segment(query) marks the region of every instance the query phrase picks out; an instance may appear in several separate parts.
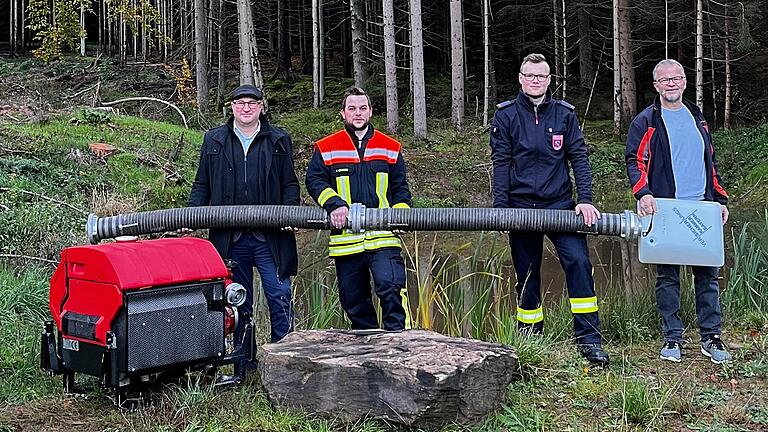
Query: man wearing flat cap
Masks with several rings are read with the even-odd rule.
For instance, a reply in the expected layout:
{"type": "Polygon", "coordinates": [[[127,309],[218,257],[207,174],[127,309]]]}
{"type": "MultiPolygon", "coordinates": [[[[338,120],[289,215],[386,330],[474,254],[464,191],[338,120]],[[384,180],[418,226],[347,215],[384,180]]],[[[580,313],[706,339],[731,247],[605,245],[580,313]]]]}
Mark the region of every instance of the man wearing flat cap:
{"type": "MultiPolygon", "coordinates": [[[[270,124],[263,111],[263,92],[253,85],[242,85],[233,90],[231,102],[233,115],[226,123],[206,132],[201,149],[199,164],[189,200],[189,206],[242,205],[300,205],[299,184],[294,171],[292,142],[290,136],[283,130],[270,124]]],[[[236,262],[233,272],[233,281],[241,284],[247,289],[247,300],[237,309],[240,314],[253,312],[253,266],[258,270],[269,310],[271,326],[271,342],[277,342],[293,329],[293,319],[290,277],[297,274],[297,254],[295,237],[291,229],[275,230],[236,229],[218,228],[209,230],[209,239],[224,259],[230,259],[236,262]]],[[[236,347],[242,344],[244,320],[239,320],[235,333],[236,347]]],[[[236,374],[242,376],[244,365],[236,365],[236,374]]]]}

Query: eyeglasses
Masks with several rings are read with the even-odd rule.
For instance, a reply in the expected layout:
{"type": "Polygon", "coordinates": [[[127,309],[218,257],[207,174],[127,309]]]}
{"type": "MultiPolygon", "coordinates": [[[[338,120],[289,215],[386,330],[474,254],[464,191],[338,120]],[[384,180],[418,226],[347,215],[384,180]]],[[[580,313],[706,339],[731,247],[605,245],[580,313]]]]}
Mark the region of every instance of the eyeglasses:
{"type": "Polygon", "coordinates": [[[661,78],[655,81],[660,84],[665,85],[671,81],[675,84],[679,84],[681,82],[685,79],[685,76],[674,76],[676,77],[662,78],[661,78]]]}
{"type": "Polygon", "coordinates": [[[261,104],[261,101],[233,101],[231,105],[238,109],[242,109],[246,106],[247,106],[251,109],[255,108],[261,104]]]}
{"type": "Polygon", "coordinates": [[[540,74],[524,73],[521,72],[520,75],[524,77],[525,80],[531,82],[535,80],[540,82],[545,80],[549,78],[550,74],[544,75],[540,74]]]}

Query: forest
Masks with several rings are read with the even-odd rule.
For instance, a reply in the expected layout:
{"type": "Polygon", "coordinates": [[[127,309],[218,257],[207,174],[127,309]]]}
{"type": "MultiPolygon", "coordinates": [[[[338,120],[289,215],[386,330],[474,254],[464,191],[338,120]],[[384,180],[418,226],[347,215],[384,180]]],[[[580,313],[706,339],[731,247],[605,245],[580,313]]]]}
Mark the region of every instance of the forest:
{"type": "Polygon", "coordinates": [[[638,111],[651,102],[651,70],[660,59],[673,58],[685,65],[693,98],[717,127],[750,126],[766,120],[768,92],[763,82],[768,78],[767,37],[764,1],[699,0],[587,1],[484,0],[480,2],[456,0],[262,0],[256,2],[215,0],[9,0],[10,8],[0,12],[0,21],[9,23],[0,34],[0,47],[12,56],[30,52],[48,62],[69,51],[115,59],[120,62],[184,62],[193,70],[196,109],[201,113],[223,106],[227,77],[235,72],[232,59],[237,59],[239,80],[261,86],[272,79],[291,83],[303,76],[312,77],[312,89],[301,100],[316,107],[327,103],[325,82],[336,77],[353,78],[355,85],[375,89],[379,110],[387,113],[387,130],[398,131],[401,117],[407,120],[416,136],[426,137],[428,118],[448,118],[457,130],[473,120],[486,125],[496,103],[514,97],[517,83],[515,72],[522,57],[531,52],[545,53],[552,66],[554,96],[573,102],[584,118],[612,118],[617,135],[638,111]],[[445,91],[427,95],[426,86],[441,80],[445,91]]]}

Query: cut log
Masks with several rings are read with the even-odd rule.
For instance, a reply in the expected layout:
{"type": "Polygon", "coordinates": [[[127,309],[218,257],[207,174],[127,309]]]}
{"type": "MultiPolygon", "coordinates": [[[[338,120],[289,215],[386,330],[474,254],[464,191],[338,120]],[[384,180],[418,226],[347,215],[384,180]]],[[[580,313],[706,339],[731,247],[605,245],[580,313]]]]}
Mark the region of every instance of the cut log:
{"type": "Polygon", "coordinates": [[[520,376],[516,354],[511,347],[469,339],[448,337],[434,332],[419,330],[396,332],[336,330],[313,330],[290,333],[282,342],[260,346],[257,353],[258,372],[271,402],[281,408],[298,409],[345,421],[352,422],[365,418],[379,418],[409,426],[433,428],[455,422],[463,424],[477,423],[499,406],[503,400],[509,383],[520,376]]]}

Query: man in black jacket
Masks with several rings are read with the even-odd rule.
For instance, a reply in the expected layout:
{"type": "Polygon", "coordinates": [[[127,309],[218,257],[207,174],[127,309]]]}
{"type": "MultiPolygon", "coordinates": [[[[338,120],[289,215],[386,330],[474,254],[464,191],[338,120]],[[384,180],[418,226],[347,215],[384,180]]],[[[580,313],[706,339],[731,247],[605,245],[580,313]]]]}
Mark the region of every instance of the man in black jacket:
{"type": "MultiPolygon", "coordinates": [[[[586,225],[594,224],[601,215],[592,204],[591,175],[586,146],[572,105],[564,101],[552,99],[547,93],[550,80],[550,68],[542,54],[530,54],[522,61],[519,77],[521,89],[517,99],[499,104],[491,129],[490,140],[494,173],[494,207],[558,209],[575,209],[577,214],[582,214],[586,225]],[[578,196],[578,204],[573,202],[569,167],[573,170],[578,196]]],[[[546,233],[554,245],[565,273],[574,325],[574,332],[579,352],[588,360],[599,365],[607,364],[610,357],[602,350],[597,301],[585,234],[546,233]]],[[[542,260],[544,233],[516,232],[509,236],[512,257],[516,272],[518,297],[517,318],[519,328],[525,332],[539,333],[543,331],[543,313],[540,289],[540,271],[542,260]]]]}
{"type": "MultiPolygon", "coordinates": [[[[232,95],[233,116],[226,124],[210,130],[205,135],[201,151],[199,165],[189,200],[189,206],[224,205],[300,205],[299,184],[294,171],[292,140],[285,131],[270,124],[263,112],[263,95],[261,90],[252,85],[242,85],[235,89],[232,95]]],[[[258,269],[270,313],[271,342],[280,341],[293,327],[290,276],[296,275],[298,261],[294,233],[289,229],[280,230],[230,229],[210,229],[209,238],[224,259],[232,259],[237,263],[233,272],[233,281],[241,284],[247,289],[247,300],[238,309],[240,313],[253,313],[253,266],[258,269]]],[[[244,322],[240,319],[235,334],[236,345],[242,344],[244,322]]]]}

